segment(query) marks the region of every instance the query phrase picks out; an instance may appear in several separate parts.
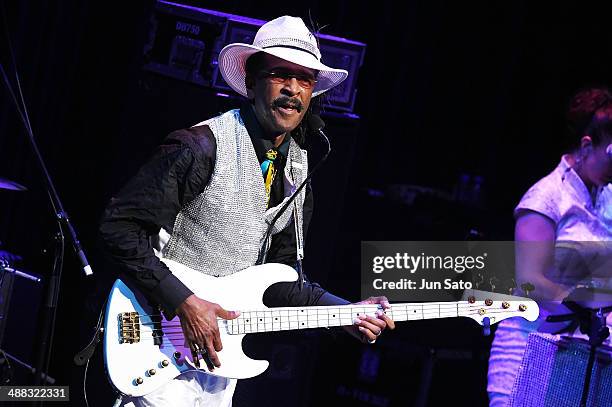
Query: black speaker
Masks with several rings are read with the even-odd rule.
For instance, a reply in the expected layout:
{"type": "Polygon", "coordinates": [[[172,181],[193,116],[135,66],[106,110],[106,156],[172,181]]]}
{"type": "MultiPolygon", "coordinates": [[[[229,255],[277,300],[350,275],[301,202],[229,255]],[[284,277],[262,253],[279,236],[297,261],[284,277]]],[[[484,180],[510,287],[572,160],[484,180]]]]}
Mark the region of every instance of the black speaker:
{"type": "Polygon", "coordinates": [[[8,264],[1,259],[0,260],[0,348],[2,347],[4,335],[5,335],[6,325],[11,298],[12,288],[13,288],[14,274],[9,271],[8,264]]]}

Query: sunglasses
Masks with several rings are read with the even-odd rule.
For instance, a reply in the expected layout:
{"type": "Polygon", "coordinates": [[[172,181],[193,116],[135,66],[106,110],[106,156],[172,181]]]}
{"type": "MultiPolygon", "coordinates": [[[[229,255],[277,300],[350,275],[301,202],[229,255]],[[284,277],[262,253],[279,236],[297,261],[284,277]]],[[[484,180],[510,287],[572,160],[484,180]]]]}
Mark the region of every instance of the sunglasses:
{"type": "Polygon", "coordinates": [[[307,74],[293,73],[287,71],[281,70],[277,70],[273,71],[260,71],[260,76],[268,79],[272,83],[278,84],[282,84],[286,83],[289,79],[295,78],[299,85],[304,89],[310,89],[314,87],[317,81],[313,76],[307,74]]]}

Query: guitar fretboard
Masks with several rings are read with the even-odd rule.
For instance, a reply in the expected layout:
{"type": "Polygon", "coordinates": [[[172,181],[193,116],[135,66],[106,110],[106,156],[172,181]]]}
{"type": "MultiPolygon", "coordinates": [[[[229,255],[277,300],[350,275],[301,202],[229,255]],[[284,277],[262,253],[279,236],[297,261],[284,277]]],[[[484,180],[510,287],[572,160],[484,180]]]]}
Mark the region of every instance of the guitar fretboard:
{"type": "MultiPolygon", "coordinates": [[[[238,318],[226,321],[229,334],[240,334],[329,327],[353,325],[353,321],[361,315],[375,316],[377,310],[382,309],[377,305],[345,305],[343,306],[327,306],[278,308],[254,311],[243,311],[238,318]]],[[[402,321],[432,319],[461,316],[465,314],[466,308],[470,305],[465,301],[458,302],[428,303],[412,303],[394,304],[384,312],[395,321],[402,321]]]]}

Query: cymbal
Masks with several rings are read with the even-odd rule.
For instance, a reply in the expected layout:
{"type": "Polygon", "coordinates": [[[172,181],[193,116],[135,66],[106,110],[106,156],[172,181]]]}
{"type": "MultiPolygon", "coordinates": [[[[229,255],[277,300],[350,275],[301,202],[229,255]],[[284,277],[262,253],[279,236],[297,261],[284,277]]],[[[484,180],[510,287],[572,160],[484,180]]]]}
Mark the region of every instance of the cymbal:
{"type": "Polygon", "coordinates": [[[17,191],[26,191],[27,189],[26,187],[17,183],[0,177],[0,189],[3,189],[17,191]]]}
{"type": "Polygon", "coordinates": [[[9,251],[0,250],[0,262],[5,261],[10,262],[8,263],[21,261],[23,260],[21,256],[8,252],[9,251]]]}

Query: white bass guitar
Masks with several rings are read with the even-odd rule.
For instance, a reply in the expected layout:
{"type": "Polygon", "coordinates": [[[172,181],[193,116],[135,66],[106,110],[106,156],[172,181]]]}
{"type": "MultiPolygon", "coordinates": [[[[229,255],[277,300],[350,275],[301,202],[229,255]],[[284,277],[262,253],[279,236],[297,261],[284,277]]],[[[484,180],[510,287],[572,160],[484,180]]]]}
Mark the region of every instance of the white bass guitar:
{"type": "MultiPolygon", "coordinates": [[[[166,322],[154,308],[150,307],[142,295],[119,280],[114,283],[107,304],[104,327],[104,354],[106,369],[111,382],[118,391],[129,396],[142,396],[152,392],[182,373],[191,370],[198,370],[218,376],[240,379],[254,377],[264,372],[270,364],[264,360],[254,360],[244,354],[241,343],[245,334],[275,331],[344,326],[352,325],[355,318],[361,314],[374,315],[381,305],[355,305],[267,308],[262,301],[263,292],[273,283],[295,281],[298,275],[292,267],[274,263],[255,266],[225,277],[211,277],[168,259],[162,259],[173,273],[199,297],[218,304],[228,310],[238,310],[242,314],[234,320],[217,319],[223,348],[218,354],[221,366],[209,372],[204,365],[198,369],[191,358],[191,350],[186,346],[178,317],[166,322]]],[[[531,299],[470,290],[466,301],[431,303],[395,303],[385,311],[394,321],[401,321],[468,316],[480,324],[487,323],[493,324],[510,317],[520,316],[534,322],[539,313],[538,305],[531,299]]]]}

